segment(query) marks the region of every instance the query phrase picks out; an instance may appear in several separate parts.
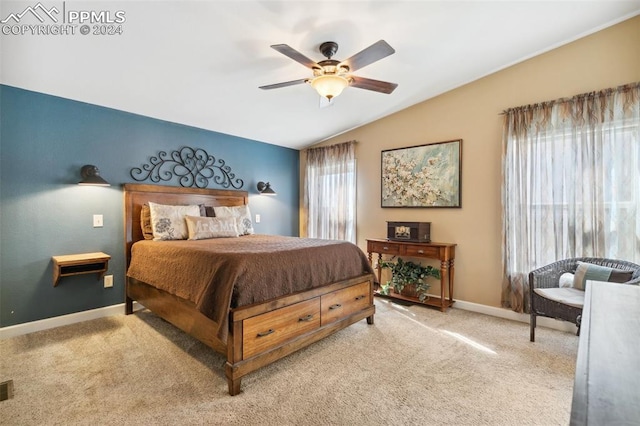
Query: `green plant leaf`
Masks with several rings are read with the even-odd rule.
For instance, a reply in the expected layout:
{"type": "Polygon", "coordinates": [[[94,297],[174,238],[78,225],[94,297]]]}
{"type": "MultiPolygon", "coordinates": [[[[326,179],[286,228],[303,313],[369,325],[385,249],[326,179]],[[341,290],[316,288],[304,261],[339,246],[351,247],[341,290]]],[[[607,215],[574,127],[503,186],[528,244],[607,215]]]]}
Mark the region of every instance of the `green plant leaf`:
{"type": "Polygon", "coordinates": [[[383,261],[379,262],[379,266],[384,269],[390,269],[392,273],[392,278],[387,284],[381,287],[381,294],[389,294],[391,285],[396,292],[400,293],[406,285],[415,284],[420,301],[424,301],[428,297],[427,292],[431,285],[425,281],[430,277],[436,279],[440,279],[440,270],[429,265],[425,266],[411,261],[405,261],[401,258],[397,258],[396,262],[388,261],[383,261]],[[386,293],[383,293],[383,288],[386,293]]]}

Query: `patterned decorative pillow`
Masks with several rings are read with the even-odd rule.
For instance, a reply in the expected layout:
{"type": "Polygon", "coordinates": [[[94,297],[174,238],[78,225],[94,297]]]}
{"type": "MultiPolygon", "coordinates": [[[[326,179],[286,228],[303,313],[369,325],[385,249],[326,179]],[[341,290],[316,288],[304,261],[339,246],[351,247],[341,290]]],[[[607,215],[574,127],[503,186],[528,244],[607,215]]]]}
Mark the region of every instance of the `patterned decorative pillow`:
{"type": "Polygon", "coordinates": [[[240,235],[249,235],[255,233],[252,222],[250,210],[248,205],[241,205],[243,206],[223,207],[214,207],[216,217],[232,217],[236,219],[238,231],[240,235]]]}
{"type": "Polygon", "coordinates": [[[149,202],[149,206],[151,219],[151,224],[154,240],[178,240],[187,239],[188,233],[185,218],[186,215],[195,216],[200,216],[200,205],[187,205],[181,206],[165,205],[149,202]]]}
{"type": "MultiPolygon", "coordinates": [[[[151,221],[150,209],[148,204],[143,204],[141,208],[141,217],[140,217],[142,233],[145,240],[152,240],[154,239],[152,226],[151,221]]],[[[215,216],[214,212],[213,207],[209,206],[205,206],[204,204],[199,204],[200,210],[200,216],[213,217],[215,216]]]]}
{"type": "Polygon", "coordinates": [[[236,218],[230,217],[222,217],[224,218],[212,217],[187,216],[185,217],[188,230],[188,240],[194,240],[231,237],[238,237],[239,233],[236,224],[236,218]]]}
{"type": "Polygon", "coordinates": [[[605,281],[619,283],[623,283],[632,279],[633,271],[627,271],[578,261],[578,266],[575,273],[574,280],[574,288],[582,290],[585,290],[587,281],[605,281]]]}

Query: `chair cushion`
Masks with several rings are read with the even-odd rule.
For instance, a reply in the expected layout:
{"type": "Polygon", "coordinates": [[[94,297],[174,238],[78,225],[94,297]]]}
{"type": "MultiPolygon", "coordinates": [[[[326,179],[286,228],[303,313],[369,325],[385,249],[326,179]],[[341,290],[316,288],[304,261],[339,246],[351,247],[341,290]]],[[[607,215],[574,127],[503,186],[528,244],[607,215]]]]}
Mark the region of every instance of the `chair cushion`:
{"type": "Polygon", "coordinates": [[[535,288],[533,292],[543,297],[560,303],[579,308],[582,308],[584,304],[584,299],[585,291],[574,288],[535,288]]]}
{"type": "Polygon", "coordinates": [[[589,280],[603,281],[621,283],[631,280],[634,271],[626,271],[589,263],[581,262],[579,260],[575,274],[573,287],[577,289],[584,290],[589,280]]]}

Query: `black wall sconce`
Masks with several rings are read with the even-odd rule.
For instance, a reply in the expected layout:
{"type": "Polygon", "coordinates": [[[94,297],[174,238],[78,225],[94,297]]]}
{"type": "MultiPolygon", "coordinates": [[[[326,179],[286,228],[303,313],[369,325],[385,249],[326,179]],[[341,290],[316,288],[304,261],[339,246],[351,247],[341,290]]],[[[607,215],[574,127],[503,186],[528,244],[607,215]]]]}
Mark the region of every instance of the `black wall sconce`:
{"type": "Polygon", "coordinates": [[[276,193],[271,187],[269,182],[264,182],[260,181],[257,185],[257,189],[261,194],[266,195],[276,195],[276,193]]]}
{"type": "Polygon", "coordinates": [[[81,172],[82,180],[77,184],[82,185],[106,186],[110,186],[110,184],[100,176],[99,169],[94,165],[85,165],[81,168],[81,172]]]}

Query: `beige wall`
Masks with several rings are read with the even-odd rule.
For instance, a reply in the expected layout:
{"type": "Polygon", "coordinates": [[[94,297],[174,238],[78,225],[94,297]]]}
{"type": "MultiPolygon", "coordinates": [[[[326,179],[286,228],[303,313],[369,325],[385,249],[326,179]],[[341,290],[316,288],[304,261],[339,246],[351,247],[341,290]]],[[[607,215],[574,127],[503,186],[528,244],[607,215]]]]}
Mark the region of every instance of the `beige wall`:
{"type": "MultiPolygon", "coordinates": [[[[358,183],[358,245],[366,251],[366,238],[382,238],[386,236],[386,221],[431,221],[432,241],[456,243],[455,299],[491,306],[500,306],[502,278],[501,243],[501,153],[502,117],[498,114],[507,108],[549,100],[616,86],[640,80],[640,16],[619,24],[483,78],[392,115],[319,144],[325,145],[357,139],[358,183]],[[443,141],[463,138],[462,163],[462,209],[381,209],[380,204],[380,174],[381,150],[443,141]]],[[[304,172],[304,155],[301,155],[301,171],[304,172]]]]}

